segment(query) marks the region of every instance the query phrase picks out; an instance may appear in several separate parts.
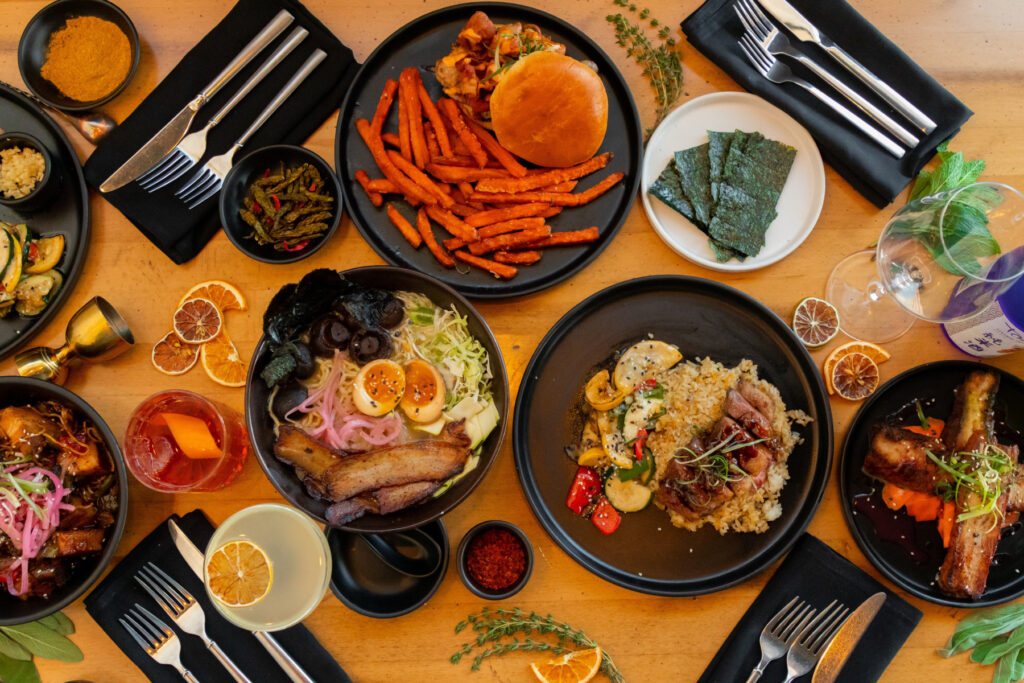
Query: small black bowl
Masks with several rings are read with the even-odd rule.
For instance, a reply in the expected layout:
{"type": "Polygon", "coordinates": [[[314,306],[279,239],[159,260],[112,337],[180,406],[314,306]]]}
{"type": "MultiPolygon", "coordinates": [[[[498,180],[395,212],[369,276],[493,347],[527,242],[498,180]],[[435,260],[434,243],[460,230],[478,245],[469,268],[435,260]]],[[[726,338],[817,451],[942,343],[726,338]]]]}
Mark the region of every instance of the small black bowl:
{"type": "Polygon", "coordinates": [[[441,551],[441,563],[435,571],[425,577],[414,577],[396,570],[382,560],[358,534],[331,527],[326,530],[328,543],[332,553],[332,567],[331,590],[340,601],[357,613],[374,618],[392,618],[407,614],[419,608],[431,598],[440,586],[446,574],[450,556],[449,540],[442,520],[437,520],[419,528],[437,541],[441,551]]]}
{"type": "Polygon", "coordinates": [[[55,400],[71,407],[94,425],[112,459],[119,487],[120,498],[116,521],[100,555],[80,563],[67,583],[54,591],[48,600],[35,597],[22,600],[9,594],[6,590],[0,590],[0,626],[9,626],[35,621],[62,609],[76,600],[95,584],[112,561],[125,528],[128,512],[128,476],[121,450],[115,437],[99,413],[80,397],[61,386],[35,379],[15,376],[0,377],[0,407],[23,405],[39,401],[55,400]]]}
{"type": "Polygon", "coordinates": [[[508,598],[519,592],[526,584],[531,576],[533,564],[533,554],[532,547],[527,537],[519,528],[512,524],[501,520],[490,520],[476,525],[467,532],[461,541],[456,556],[458,572],[463,583],[474,594],[482,598],[493,600],[498,600],[508,598]],[[522,575],[514,584],[503,590],[498,591],[487,589],[476,584],[470,576],[466,565],[468,548],[473,539],[483,532],[491,529],[503,529],[508,531],[518,538],[524,550],[525,556],[525,567],[522,575]]]}
{"type": "Polygon", "coordinates": [[[42,8],[29,22],[21,36],[18,48],[18,65],[23,80],[33,94],[51,106],[66,111],[87,111],[107,102],[122,92],[134,76],[140,59],[140,40],[135,27],[125,12],[112,3],[105,0],[58,0],[42,8]],[[72,99],[63,94],[56,86],[41,75],[42,66],[45,61],[51,35],[62,28],[68,19],[83,16],[95,17],[115,23],[128,39],[132,54],[131,66],[124,80],[109,93],[96,100],[85,102],[72,99]]]}
{"type": "Polygon", "coordinates": [[[272,145],[255,150],[235,164],[226,177],[220,193],[219,203],[222,226],[229,240],[241,251],[255,260],[273,264],[284,264],[296,262],[308,257],[320,249],[332,236],[340,223],[342,213],[340,184],[332,168],[322,157],[304,147],[289,145],[272,145]],[[248,236],[253,230],[240,217],[239,212],[250,184],[268,169],[278,167],[282,162],[289,168],[308,162],[317,168],[331,195],[335,197],[334,207],[327,232],[311,241],[303,249],[293,252],[275,249],[273,245],[261,245],[248,236]]]}
{"type": "Polygon", "coordinates": [[[40,153],[43,157],[45,166],[43,178],[39,180],[33,190],[23,197],[12,199],[7,198],[0,191],[0,204],[18,211],[30,212],[46,205],[53,196],[60,185],[61,175],[59,169],[54,167],[52,155],[38,139],[26,133],[16,132],[11,132],[0,135],[0,151],[14,147],[30,148],[40,153]]]}

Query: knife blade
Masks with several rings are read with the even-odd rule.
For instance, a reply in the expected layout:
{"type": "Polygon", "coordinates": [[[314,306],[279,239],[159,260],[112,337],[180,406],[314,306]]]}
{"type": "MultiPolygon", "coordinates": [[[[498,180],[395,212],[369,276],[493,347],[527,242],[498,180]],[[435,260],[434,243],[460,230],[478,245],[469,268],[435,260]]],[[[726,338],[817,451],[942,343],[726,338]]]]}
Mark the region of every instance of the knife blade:
{"type": "MultiPolygon", "coordinates": [[[[275,660],[293,683],[316,683],[290,655],[269,633],[262,631],[253,631],[253,635],[275,660]]],[[[168,526],[173,542],[186,563],[196,576],[205,581],[204,576],[204,554],[183,532],[173,519],[168,519],[168,526]]]]}
{"type": "Polygon", "coordinates": [[[802,41],[808,41],[817,44],[845,68],[859,79],[916,126],[928,134],[938,126],[934,121],[841,48],[786,0],[758,0],[756,1],[797,38],[802,41]]]}
{"type": "Polygon", "coordinates": [[[846,620],[828,645],[815,669],[812,679],[812,683],[833,683],[855,647],[878,612],[886,599],[885,593],[879,592],[870,597],[858,606],[855,610],[846,620]]]}

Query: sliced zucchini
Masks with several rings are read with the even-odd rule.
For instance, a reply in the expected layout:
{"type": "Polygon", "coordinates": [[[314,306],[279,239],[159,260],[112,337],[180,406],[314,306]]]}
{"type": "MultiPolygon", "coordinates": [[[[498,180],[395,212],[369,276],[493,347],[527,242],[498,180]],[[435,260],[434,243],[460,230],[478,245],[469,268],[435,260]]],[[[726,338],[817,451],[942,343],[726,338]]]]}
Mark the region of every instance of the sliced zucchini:
{"type": "Polygon", "coordinates": [[[3,277],[0,280],[0,285],[7,293],[13,293],[22,276],[23,252],[20,242],[12,232],[7,232],[7,236],[11,243],[10,250],[10,259],[4,271],[3,277]]]}
{"type": "Polygon", "coordinates": [[[598,424],[602,445],[611,462],[619,468],[629,468],[632,464],[632,459],[625,444],[625,439],[621,431],[617,429],[617,418],[612,412],[599,412],[598,417],[598,424]]]}
{"type": "Polygon", "coordinates": [[[21,316],[32,317],[37,316],[42,313],[59,290],[63,279],[59,271],[51,270],[45,273],[28,276],[18,284],[15,290],[15,309],[21,316]]]}
{"type": "Polygon", "coordinates": [[[605,482],[604,493],[611,505],[621,512],[630,513],[642,510],[649,504],[652,496],[651,490],[636,480],[622,481],[616,476],[612,475],[605,482]]]}
{"type": "Polygon", "coordinates": [[[22,245],[26,245],[30,241],[33,236],[30,230],[25,223],[15,225],[8,227],[17,238],[22,245]]]}
{"type": "Polygon", "coordinates": [[[30,274],[39,274],[55,268],[63,255],[65,247],[65,236],[57,234],[53,236],[34,240],[30,243],[35,245],[36,249],[35,259],[31,261],[26,260],[24,272],[30,274]]]}
{"type": "Polygon", "coordinates": [[[15,299],[13,294],[0,290],[0,318],[6,317],[14,310],[15,299]]]}
{"type": "Polygon", "coordinates": [[[0,229],[0,273],[4,272],[12,257],[14,244],[10,236],[6,230],[0,229]]]}

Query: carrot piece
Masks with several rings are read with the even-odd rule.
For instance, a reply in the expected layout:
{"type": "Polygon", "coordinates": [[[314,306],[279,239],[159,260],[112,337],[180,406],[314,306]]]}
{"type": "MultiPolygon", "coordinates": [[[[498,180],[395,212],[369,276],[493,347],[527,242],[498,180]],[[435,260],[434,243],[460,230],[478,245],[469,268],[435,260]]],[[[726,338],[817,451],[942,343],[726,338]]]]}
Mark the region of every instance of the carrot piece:
{"type": "Polygon", "coordinates": [[[478,257],[461,250],[454,252],[455,257],[469,264],[485,270],[489,272],[497,278],[504,279],[511,279],[517,274],[518,270],[514,266],[503,264],[487,259],[478,257]]]}
{"type": "Polygon", "coordinates": [[[943,503],[940,517],[938,519],[938,530],[942,539],[944,548],[949,548],[951,536],[955,524],[956,512],[956,504],[950,500],[943,503]]]}
{"type": "Polygon", "coordinates": [[[468,244],[468,248],[471,253],[478,256],[492,251],[513,249],[520,246],[534,243],[551,235],[551,228],[545,225],[538,228],[497,235],[492,237],[482,239],[477,242],[468,244]]]}
{"type": "Polygon", "coordinates": [[[473,134],[457,104],[452,99],[442,98],[439,102],[439,106],[451,124],[456,133],[471,155],[476,161],[479,168],[484,168],[487,162],[487,155],[479,139],[473,134]]]}
{"type": "Polygon", "coordinates": [[[908,499],[915,494],[913,491],[901,488],[887,482],[883,487],[882,494],[883,501],[887,507],[893,510],[898,510],[903,507],[908,499]]]}
{"type": "Polygon", "coordinates": [[[371,179],[367,185],[370,190],[385,194],[402,194],[401,189],[390,180],[386,179],[371,179]]]}
{"type": "Polygon", "coordinates": [[[449,195],[445,193],[425,174],[410,161],[395,151],[389,151],[388,155],[390,159],[398,169],[404,173],[418,186],[435,197],[442,206],[449,207],[455,202],[449,195]]]}
{"type": "Polygon", "coordinates": [[[503,169],[481,168],[474,168],[442,165],[431,162],[426,167],[427,172],[439,180],[456,183],[465,182],[475,182],[487,178],[508,178],[508,172],[503,169]]]}
{"type": "Polygon", "coordinates": [[[413,226],[409,223],[407,219],[398,212],[390,202],[386,206],[387,216],[392,223],[398,229],[413,248],[418,248],[422,243],[422,237],[413,226]]]}
{"type": "Polygon", "coordinates": [[[372,129],[376,135],[380,135],[387,117],[398,87],[398,82],[393,79],[388,79],[382,91],[372,122],[372,129]]]}
{"type": "Polygon", "coordinates": [[[593,242],[599,239],[599,232],[597,227],[591,227],[583,230],[553,233],[548,237],[532,243],[525,248],[534,249],[558,246],[567,246],[583,244],[593,242]]]}
{"type": "Polygon", "coordinates": [[[454,267],[455,263],[451,256],[438,244],[431,228],[429,220],[424,209],[420,208],[417,213],[417,229],[424,242],[437,261],[444,266],[450,268],[454,267]]]}
{"type": "Polygon", "coordinates": [[[400,140],[398,135],[393,133],[382,133],[380,137],[384,143],[396,149],[400,149],[400,140]]]}
{"type": "Polygon", "coordinates": [[[911,425],[903,427],[906,430],[927,436],[936,437],[940,437],[945,425],[944,421],[937,418],[927,417],[928,427],[926,428],[920,425],[911,425]]]}
{"type": "Polygon", "coordinates": [[[420,80],[419,72],[416,67],[408,67],[400,74],[400,93],[403,82],[405,86],[404,96],[408,114],[409,129],[411,150],[415,164],[418,168],[423,169],[430,157],[428,153],[423,126],[423,117],[422,106],[417,91],[417,85],[420,80]]]}
{"type": "Polygon", "coordinates": [[[558,169],[544,169],[542,173],[522,178],[514,179],[501,182],[489,181],[480,185],[477,189],[481,191],[492,192],[522,192],[545,187],[563,182],[580,178],[603,168],[609,163],[613,154],[606,152],[575,166],[558,169]]]}
{"type": "Polygon", "coordinates": [[[500,263],[523,265],[531,265],[542,259],[542,252],[534,250],[528,251],[496,251],[493,255],[494,260],[500,263]]]}
{"type": "MultiPolygon", "coordinates": [[[[517,205],[483,211],[466,219],[467,224],[478,228],[482,226],[518,218],[536,216],[542,212],[551,208],[550,204],[538,202],[517,205]]],[[[470,194],[472,194],[472,188],[470,188],[470,194]]]]}
{"type": "Polygon", "coordinates": [[[434,128],[429,122],[424,125],[424,129],[428,151],[431,160],[438,158],[441,154],[441,152],[436,135],[434,131],[434,128]]]}
{"type": "Polygon", "coordinates": [[[616,172],[611,174],[602,181],[578,194],[574,195],[577,199],[576,205],[578,206],[586,204],[592,201],[610,189],[624,178],[624,173],[620,172],[616,172]]]}
{"type": "Polygon", "coordinates": [[[918,521],[923,522],[937,520],[941,512],[942,499],[936,496],[920,493],[916,493],[906,502],[905,507],[908,513],[918,521]]]}
{"type": "MultiPolygon", "coordinates": [[[[493,223],[478,229],[477,233],[480,239],[488,238],[503,234],[526,230],[538,229],[544,227],[545,223],[543,218],[537,217],[527,217],[529,218],[514,219],[498,223],[493,223]]],[[[454,240],[445,240],[445,246],[451,249],[455,249],[463,247],[466,243],[458,239],[454,240]],[[459,242],[457,245],[453,244],[449,244],[449,242],[459,242]]]]}
{"type": "Polygon", "coordinates": [[[382,206],[383,198],[379,191],[375,191],[371,186],[372,182],[365,170],[360,169],[355,172],[355,178],[363,188],[372,204],[377,207],[382,206]]]}
{"type": "Polygon", "coordinates": [[[399,127],[400,152],[402,156],[408,160],[412,160],[412,146],[410,130],[410,116],[408,100],[406,93],[408,87],[406,83],[399,79],[398,95],[399,127]]]}
{"type": "Polygon", "coordinates": [[[452,156],[453,152],[450,140],[440,114],[437,107],[424,86],[420,78],[418,82],[417,93],[424,113],[430,122],[436,136],[442,155],[447,156],[452,156]]]}
{"type": "Polygon", "coordinates": [[[466,124],[471,132],[475,135],[484,149],[502,165],[512,175],[517,178],[524,178],[527,174],[527,169],[486,130],[471,120],[465,119],[466,124]]]}
{"type": "Polygon", "coordinates": [[[459,218],[447,210],[433,206],[426,207],[427,214],[430,218],[438,223],[452,235],[467,242],[475,242],[479,240],[476,229],[467,225],[459,218]]]}
{"type": "Polygon", "coordinates": [[[357,129],[373,156],[378,166],[387,178],[397,185],[408,198],[417,200],[428,205],[434,205],[438,201],[435,196],[421,188],[398,169],[392,161],[379,136],[373,134],[371,124],[365,119],[358,119],[356,123],[357,129]]]}

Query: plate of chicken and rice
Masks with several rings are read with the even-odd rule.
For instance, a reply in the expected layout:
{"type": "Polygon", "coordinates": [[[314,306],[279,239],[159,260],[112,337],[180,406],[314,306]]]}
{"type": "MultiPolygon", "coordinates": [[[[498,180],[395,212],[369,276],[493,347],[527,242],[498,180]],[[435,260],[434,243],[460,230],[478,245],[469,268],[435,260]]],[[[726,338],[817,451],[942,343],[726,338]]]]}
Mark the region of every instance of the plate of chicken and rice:
{"type": "Polygon", "coordinates": [[[557,544],[585,568],[614,583],[641,592],[665,595],[692,595],[716,591],[744,581],[779,559],[799,536],[815,512],[827,484],[832,443],[831,415],[821,377],[805,348],[780,318],[746,294],[712,281],[682,276],[654,276],[626,281],[595,294],[565,315],[540,343],[523,378],[513,422],[515,460],[521,484],[538,519],[557,544]]]}

